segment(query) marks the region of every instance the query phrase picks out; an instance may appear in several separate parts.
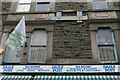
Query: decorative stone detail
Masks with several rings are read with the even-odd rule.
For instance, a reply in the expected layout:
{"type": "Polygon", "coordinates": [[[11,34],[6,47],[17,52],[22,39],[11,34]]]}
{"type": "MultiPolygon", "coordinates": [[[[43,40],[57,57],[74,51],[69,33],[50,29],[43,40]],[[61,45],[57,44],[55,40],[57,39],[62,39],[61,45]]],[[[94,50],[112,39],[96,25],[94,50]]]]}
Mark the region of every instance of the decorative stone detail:
{"type": "MultiPolygon", "coordinates": [[[[51,20],[51,19],[54,15],[54,13],[50,13],[46,14],[31,14],[27,15],[29,14],[24,14],[26,20],[30,21],[33,20],[51,20]]],[[[8,15],[7,21],[19,21],[22,17],[22,15],[16,13],[16,15],[8,15]]]]}
{"type": "Polygon", "coordinates": [[[113,11],[111,12],[90,12],[89,14],[89,18],[92,19],[116,19],[117,18],[116,14],[117,13],[113,11]]]}

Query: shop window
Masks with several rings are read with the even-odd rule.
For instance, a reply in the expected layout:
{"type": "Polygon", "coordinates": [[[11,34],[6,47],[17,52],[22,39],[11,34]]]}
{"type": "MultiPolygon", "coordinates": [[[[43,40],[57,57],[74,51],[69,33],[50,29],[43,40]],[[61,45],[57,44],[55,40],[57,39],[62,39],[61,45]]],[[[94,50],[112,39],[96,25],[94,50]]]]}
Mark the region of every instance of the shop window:
{"type": "Polygon", "coordinates": [[[40,1],[42,0],[37,0],[36,5],[36,11],[41,12],[49,11],[50,9],[50,1],[48,0],[40,1]]]}
{"type": "Polygon", "coordinates": [[[99,57],[101,63],[116,63],[117,61],[117,57],[115,44],[114,35],[111,29],[107,28],[103,29],[98,29],[97,34],[97,45],[98,49],[99,57]]]}
{"type": "Polygon", "coordinates": [[[18,4],[17,9],[16,11],[19,12],[28,12],[30,10],[31,0],[20,0],[18,4]]]}
{"type": "Polygon", "coordinates": [[[108,9],[108,7],[107,0],[93,0],[92,2],[92,6],[94,10],[98,9],[103,10],[104,9],[108,9]]]}
{"type": "Polygon", "coordinates": [[[32,32],[31,41],[29,55],[29,62],[32,63],[45,63],[46,59],[47,47],[47,34],[46,30],[35,30],[32,32]]]}

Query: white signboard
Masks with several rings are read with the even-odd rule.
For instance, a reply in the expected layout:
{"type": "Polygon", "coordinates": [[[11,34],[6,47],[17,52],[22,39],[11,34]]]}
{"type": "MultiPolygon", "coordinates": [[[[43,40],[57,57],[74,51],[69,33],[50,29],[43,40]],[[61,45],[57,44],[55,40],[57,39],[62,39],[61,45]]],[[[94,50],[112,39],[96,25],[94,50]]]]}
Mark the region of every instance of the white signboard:
{"type": "Polygon", "coordinates": [[[3,66],[0,66],[0,73],[12,73],[10,72],[19,73],[31,73],[35,72],[40,73],[94,73],[99,72],[97,73],[104,72],[110,72],[108,73],[113,72],[118,72],[118,65],[7,65],[3,66]]]}

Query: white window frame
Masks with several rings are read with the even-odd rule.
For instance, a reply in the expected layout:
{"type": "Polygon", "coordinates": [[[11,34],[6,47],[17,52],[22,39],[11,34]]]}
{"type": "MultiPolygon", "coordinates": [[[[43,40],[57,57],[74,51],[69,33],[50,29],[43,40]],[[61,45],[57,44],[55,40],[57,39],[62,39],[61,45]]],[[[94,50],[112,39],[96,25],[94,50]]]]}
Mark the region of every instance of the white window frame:
{"type": "Polygon", "coordinates": [[[19,2],[17,6],[16,12],[29,12],[31,4],[31,0],[19,0],[19,2]],[[23,1],[24,1],[24,2],[23,3],[23,1]]]}
{"type": "Polygon", "coordinates": [[[108,2],[107,4],[108,0],[102,1],[96,1],[92,0],[92,6],[93,10],[107,10],[108,8],[108,2]],[[105,4],[106,7],[105,8],[101,7],[98,6],[101,4],[105,4]],[[100,8],[98,8],[94,7],[97,5],[95,4],[99,4],[96,6],[100,8]]]}
{"type": "Polygon", "coordinates": [[[117,53],[116,48],[115,40],[114,37],[115,39],[113,31],[111,31],[113,41],[113,45],[111,46],[112,45],[102,44],[102,46],[99,45],[98,40],[99,42],[98,37],[98,31],[101,30],[106,30],[107,29],[108,30],[110,28],[106,28],[104,29],[98,29],[96,35],[97,40],[96,38],[97,42],[97,46],[96,44],[97,48],[97,54],[98,52],[99,62],[102,63],[117,63],[118,61],[117,53]],[[115,59],[115,61],[100,61],[100,58],[99,47],[113,47],[114,51],[115,59]]]}
{"type": "MultiPolygon", "coordinates": [[[[46,45],[41,44],[43,45],[38,45],[36,46],[44,47],[45,45],[46,49],[45,58],[43,62],[41,61],[42,62],[38,61],[32,61],[30,60],[31,56],[31,50],[33,49],[30,47],[35,45],[31,43],[33,42],[32,41],[33,35],[31,35],[31,39],[29,52],[28,62],[31,63],[45,63],[46,62],[47,50],[47,34],[48,36],[47,31],[46,30],[38,29],[38,30],[43,31],[45,31],[46,33],[46,45]],[[32,44],[32,45],[31,46],[31,44],[32,44]]],[[[35,32],[33,31],[37,31],[37,30],[33,30],[32,34],[35,32]]]]}

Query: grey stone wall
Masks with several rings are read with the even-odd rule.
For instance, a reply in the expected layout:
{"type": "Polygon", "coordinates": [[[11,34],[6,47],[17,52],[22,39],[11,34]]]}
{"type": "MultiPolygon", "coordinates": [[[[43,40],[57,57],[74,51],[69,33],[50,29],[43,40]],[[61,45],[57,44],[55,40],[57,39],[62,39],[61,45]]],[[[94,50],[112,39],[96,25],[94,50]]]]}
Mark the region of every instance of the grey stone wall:
{"type": "Polygon", "coordinates": [[[2,11],[3,15],[2,16],[2,20],[3,22],[7,20],[7,16],[10,9],[11,3],[12,2],[2,2],[2,11]]]}
{"type": "Polygon", "coordinates": [[[120,2],[114,2],[114,5],[115,9],[120,9],[120,2]]]}
{"type": "Polygon", "coordinates": [[[4,29],[4,23],[7,19],[8,13],[10,9],[11,3],[12,2],[1,2],[0,6],[1,10],[0,20],[1,18],[0,23],[0,43],[1,41],[2,33],[4,29]]]}
{"type": "MultiPolygon", "coordinates": [[[[56,22],[54,29],[53,36],[53,53],[52,57],[55,59],[92,59],[91,47],[90,32],[89,26],[87,22],[85,20],[82,24],[81,22],[80,24],[75,21],[62,21],[60,22],[56,22]]],[[[73,10],[78,11],[87,10],[88,8],[87,3],[85,2],[60,2],[55,4],[55,9],[56,11],[69,10],[73,10]]],[[[66,16],[71,15],[71,16],[76,14],[73,13],[71,14],[64,13],[66,14],[63,14],[63,16],[66,15],[66,16]]]]}
{"type": "Polygon", "coordinates": [[[1,42],[2,30],[2,4],[0,0],[0,42],[1,42]]]}
{"type": "MultiPolygon", "coordinates": [[[[4,23],[7,19],[7,14],[8,16],[7,12],[9,11],[10,7],[10,2],[1,2],[0,0],[0,44],[1,42],[2,36],[4,28],[4,23]]],[[[2,64],[2,61],[3,57],[1,56],[4,56],[0,54],[0,64],[2,64]]],[[[1,43],[0,45],[1,47],[1,43]]],[[[4,0],[2,0],[2,1],[3,1],[4,0]]]]}
{"type": "Polygon", "coordinates": [[[76,22],[71,22],[65,21],[67,22],[56,22],[56,24],[54,28],[53,39],[53,55],[52,57],[56,59],[90,59],[92,58],[91,47],[90,33],[89,29],[90,30],[88,25],[87,22],[82,22],[84,23],[79,24],[76,22]]]}
{"type": "Polygon", "coordinates": [[[116,11],[116,13],[119,20],[120,18],[120,11],[116,11]]]}
{"type": "Polygon", "coordinates": [[[118,6],[119,11],[117,11],[118,18],[120,19],[120,1],[119,1],[117,6],[118,6]]]}
{"type": "MultiPolygon", "coordinates": [[[[0,44],[1,42],[2,30],[2,4],[0,0],[0,44]]],[[[0,54],[0,64],[2,64],[2,57],[0,54]]],[[[1,51],[0,53],[1,54],[1,51]]],[[[1,74],[0,73],[0,75],[1,75],[1,74]]]]}
{"type": "Polygon", "coordinates": [[[87,10],[88,9],[87,2],[56,2],[55,7],[56,12],[57,11],[62,10],[78,10],[76,11],[87,10]]]}

